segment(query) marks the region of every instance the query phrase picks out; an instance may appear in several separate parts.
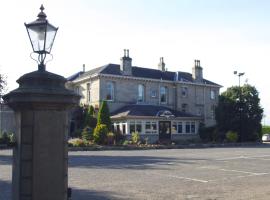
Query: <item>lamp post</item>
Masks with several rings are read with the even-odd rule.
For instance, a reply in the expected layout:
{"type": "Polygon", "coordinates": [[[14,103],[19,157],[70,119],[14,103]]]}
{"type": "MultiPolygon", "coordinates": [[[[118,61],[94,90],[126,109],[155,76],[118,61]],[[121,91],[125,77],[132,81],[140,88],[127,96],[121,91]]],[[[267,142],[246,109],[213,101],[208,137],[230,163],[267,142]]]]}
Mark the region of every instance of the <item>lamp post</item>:
{"type": "Polygon", "coordinates": [[[16,144],[13,150],[12,190],[12,200],[19,200],[28,199],[35,200],[67,200],[68,194],[68,175],[67,171],[68,167],[67,137],[68,129],[68,109],[78,104],[80,97],[72,91],[65,88],[66,78],[46,71],[44,62],[46,57],[51,51],[57,30],[57,28],[49,23],[44,12],[44,7],[40,6],[41,11],[38,15],[38,19],[31,23],[25,24],[31,43],[34,53],[38,53],[38,70],[25,74],[17,80],[20,86],[3,97],[4,101],[15,111],[16,126],[15,135],[16,144]]]}
{"type": "Polygon", "coordinates": [[[39,68],[37,68],[41,71],[45,70],[44,60],[45,60],[47,54],[50,54],[54,41],[58,28],[57,28],[48,22],[46,14],[43,12],[44,8],[42,4],[39,10],[41,10],[37,17],[39,18],[29,24],[25,23],[25,24],[27,31],[33,50],[33,52],[38,54],[38,58],[37,60],[39,63],[39,68]]]}
{"type": "Polygon", "coordinates": [[[239,128],[240,134],[239,132],[240,140],[238,141],[242,142],[244,138],[243,139],[242,126],[242,95],[241,84],[240,80],[242,75],[243,76],[245,74],[244,72],[240,72],[234,71],[234,74],[238,76],[239,80],[238,89],[239,87],[239,109],[240,121],[239,128]]]}

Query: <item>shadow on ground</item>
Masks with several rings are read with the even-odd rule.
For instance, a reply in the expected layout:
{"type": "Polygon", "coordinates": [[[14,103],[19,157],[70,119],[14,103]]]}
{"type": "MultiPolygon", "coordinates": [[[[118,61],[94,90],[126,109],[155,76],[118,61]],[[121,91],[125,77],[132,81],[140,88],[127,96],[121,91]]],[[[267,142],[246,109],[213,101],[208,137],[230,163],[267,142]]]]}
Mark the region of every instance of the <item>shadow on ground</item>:
{"type": "Polygon", "coordinates": [[[6,181],[0,180],[0,200],[11,200],[11,183],[10,181],[6,181]]]}
{"type": "Polygon", "coordinates": [[[116,193],[104,191],[85,190],[83,190],[75,188],[72,188],[72,200],[106,200],[126,199],[130,199],[127,197],[122,197],[116,194],[116,193]]]}
{"type": "Polygon", "coordinates": [[[173,163],[182,164],[193,164],[195,160],[205,160],[203,159],[178,159],[167,157],[162,157],[140,156],[113,156],[85,155],[69,155],[69,167],[79,167],[92,168],[125,169],[125,168],[132,169],[152,169],[156,167],[156,165],[159,165],[159,170],[161,166],[165,167],[173,163]]]}

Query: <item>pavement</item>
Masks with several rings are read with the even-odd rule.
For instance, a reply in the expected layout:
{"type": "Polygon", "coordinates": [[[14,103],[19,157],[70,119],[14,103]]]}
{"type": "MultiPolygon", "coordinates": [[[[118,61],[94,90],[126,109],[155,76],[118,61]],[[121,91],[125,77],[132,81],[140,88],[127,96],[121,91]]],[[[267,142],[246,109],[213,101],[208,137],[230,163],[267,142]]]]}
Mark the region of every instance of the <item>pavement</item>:
{"type": "MultiPolygon", "coordinates": [[[[270,145],[262,145],[264,146],[244,147],[210,148],[186,149],[178,149],[114,151],[79,151],[69,152],[69,185],[72,189],[72,200],[81,200],[98,199],[102,200],[117,199],[134,199],[161,200],[165,199],[186,200],[194,199],[199,200],[243,200],[266,200],[270,199],[270,145]]],[[[12,159],[10,150],[0,150],[0,200],[11,200],[11,167],[12,159]]]]}

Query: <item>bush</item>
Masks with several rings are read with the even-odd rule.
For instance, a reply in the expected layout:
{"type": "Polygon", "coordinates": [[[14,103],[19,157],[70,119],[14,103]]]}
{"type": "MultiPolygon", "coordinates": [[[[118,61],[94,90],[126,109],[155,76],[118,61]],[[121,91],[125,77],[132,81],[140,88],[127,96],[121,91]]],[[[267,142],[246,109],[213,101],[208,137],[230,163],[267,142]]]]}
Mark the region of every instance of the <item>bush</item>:
{"type": "Polygon", "coordinates": [[[122,144],[125,139],[125,135],[122,134],[121,131],[117,131],[114,133],[114,137],[116,144],[122,144]]]}
{"type": "Polygon", "coordinates": [[[108,130],[111,130],[112,129],[111,125],[110,112],[106,101],[103,101],[100,108],[98,113],[97,124],[104,124],[106,125],[108,130]]]}
{"type": "Polygon", "coordinates": [[[228,131],[226,134],[226,138],[228,142],[237,142],[238,140],[238,133],[233,131],[228,131]]]}
{"type": "Polygon", "coordinates": [[[207,127],[206,127],[202,124],[200,124],[199,131],[199,135],[202,140],[202,141],[207,142],[214,142],[218,140],[218,134],[217,130],[215,126],[207,127]]]}
{"type": "Polygon", "coordinates": [[[93,136],[94,140],[95,143],[100,144],[105,144],[106,142],[108,131],[109,133],[107,126],[104,124],[98,124],[94,130],[93,136]]]}
{"type": "Polygon", "coordinates": [[[138,144],[140,141],[140,136],[138,132],[133,132],[132,135],[131,139],[133,144],[138,144]]]}
{"type": "Polygon", "coordinates": [[[70,146],[77,147],[81,147],[85,146],[85,143],[82,139],[78,138],[73,138],[75,139],[71,139],[68,141],[68,145],[70,146]]]}
{"type": "Polygon", "coordinates": [[[270,134],[270,126],[262,126],[262,135],[266,134],[270,134]]]}
{"type": "Polygon", "coordinates": [[[93,129],[90,127],[85,127],[82,132],[82,139],[86,141],[92,140],[93,138],[93,129]]]}

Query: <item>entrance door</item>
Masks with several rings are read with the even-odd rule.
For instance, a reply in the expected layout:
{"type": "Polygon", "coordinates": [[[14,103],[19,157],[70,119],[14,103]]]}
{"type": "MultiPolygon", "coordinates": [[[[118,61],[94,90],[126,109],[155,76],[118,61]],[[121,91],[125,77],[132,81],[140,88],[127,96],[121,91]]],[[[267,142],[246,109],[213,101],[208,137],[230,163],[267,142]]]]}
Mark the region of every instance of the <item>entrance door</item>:
{"type": "Polygon", "coordinates": [[[171,138],[171,122],[169,121],[159,121],[159,139],[162,140],[170,140],[171,138]]]}

